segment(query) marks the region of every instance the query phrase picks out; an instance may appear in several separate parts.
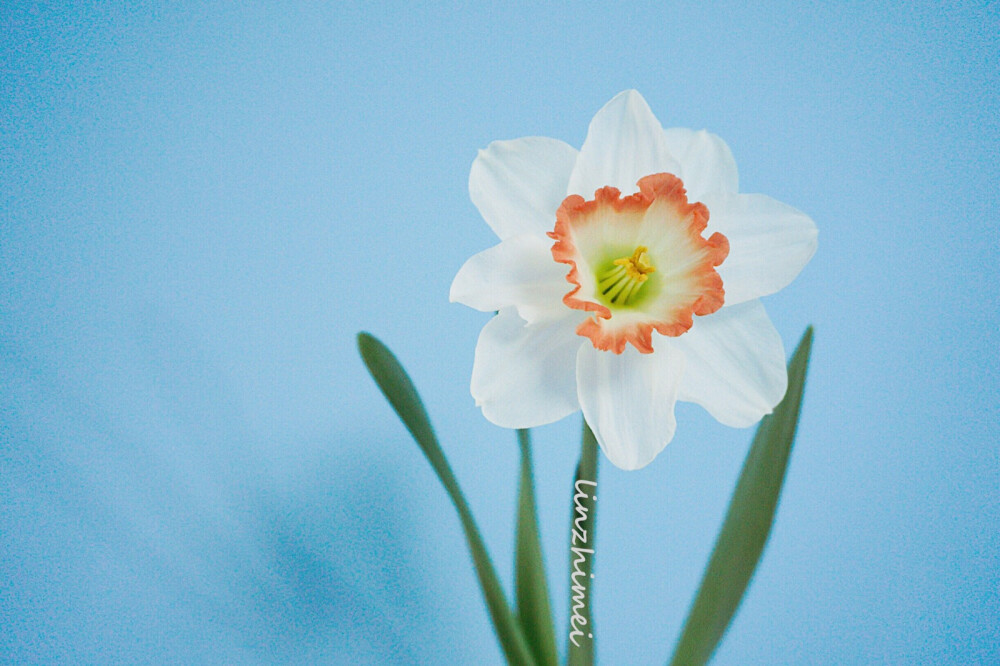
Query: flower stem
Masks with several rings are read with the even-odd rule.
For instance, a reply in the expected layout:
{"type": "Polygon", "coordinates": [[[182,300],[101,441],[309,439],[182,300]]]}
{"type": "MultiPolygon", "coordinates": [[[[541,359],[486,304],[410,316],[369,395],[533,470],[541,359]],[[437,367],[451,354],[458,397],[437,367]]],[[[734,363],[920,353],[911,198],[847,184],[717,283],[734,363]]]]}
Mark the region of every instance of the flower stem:
{"type": "Polygon", "coordinates": [[[594,662],[594,631],[590,600],[593,578],[594,539],[596,522],[597,442],[588,424],[584,420],[581,453],[574,481],[572,511],[570,530],[570,593],[567,662],[568,666],[591,666],[594,662]]]}
{"type": "Polygon", "coordinates": [[[521,465],[518,496],[518,507],[516,537],[515,574],[516,616],[522,627],[527,641],[539,666],[556,666],[558,662],[558,653],[551,611],[547,580],[542,553],[533,483],[530,430],[522,429],[517,431],[521,454],[521,465]]]}

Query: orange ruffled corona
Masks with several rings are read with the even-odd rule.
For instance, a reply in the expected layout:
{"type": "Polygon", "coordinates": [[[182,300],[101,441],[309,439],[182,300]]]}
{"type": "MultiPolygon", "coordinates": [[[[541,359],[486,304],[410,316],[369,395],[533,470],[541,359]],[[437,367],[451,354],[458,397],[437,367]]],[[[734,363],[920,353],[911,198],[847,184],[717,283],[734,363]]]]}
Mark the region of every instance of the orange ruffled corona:
{"type": "Polygon", "coordinates": [[[715,269],[729,254],[729,240],[717,231],[706,240],[702,235],[708,225],[709,211],[703,203],[689,203],[682,181],[670,173],[658,173],[638,180],[639,192],[623,198],[616,187],[599,188],[590,202],[577,194],[566,197],[557,211],[555,229],[547,235],[555,241],[551,251],[554,260],[571,266],[566,278],[574,287],[562,300],[568,307],[594,313],[576,328],[577,334],[589,338],[597,349],[621,354],[630,341],[640,353],[652,353],[652,331],[675,338],[692,328],[694,315],[706,315],[717,311],[724,303],[723,281],[715,269]]]}

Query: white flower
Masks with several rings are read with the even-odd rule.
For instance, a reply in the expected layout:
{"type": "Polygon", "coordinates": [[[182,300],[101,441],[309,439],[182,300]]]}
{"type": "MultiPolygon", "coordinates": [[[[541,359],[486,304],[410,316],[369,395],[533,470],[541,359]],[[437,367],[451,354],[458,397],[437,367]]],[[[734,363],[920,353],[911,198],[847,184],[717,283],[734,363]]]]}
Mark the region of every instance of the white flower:
{"type": "Polygon", "coordinates": [[[727,145],[716,135],[684,129],[663,129],[640,94],[630,90],[617,95],[594,116],[581,151],[555,139],[533,137],[491,143],[474,161],[470,176],[470,198],[502,242],[468,260],[455,278],[449,298],[479,310],[499,313],[481,331],[475,354],[470,391],[487,419],[506,428],[527,428],[553,422],[581,409],[610,462],[623,469],[643,468],[668,444],[675,432],[674,404],[678,399],[698,403],[724,425],[747,428],[769,413],[785,394],[787,379],[783,344],[759,300],[790,283],[815,253],[817,230],[809,216],[764,195],[738,193],[736,164],[727,145]]]}

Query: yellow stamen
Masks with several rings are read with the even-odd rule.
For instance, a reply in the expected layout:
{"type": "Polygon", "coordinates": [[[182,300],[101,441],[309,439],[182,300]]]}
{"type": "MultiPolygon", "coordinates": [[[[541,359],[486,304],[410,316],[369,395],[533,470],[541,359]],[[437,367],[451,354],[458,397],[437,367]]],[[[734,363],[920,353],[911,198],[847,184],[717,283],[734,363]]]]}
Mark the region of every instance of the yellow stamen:
{"type": "Polygon", "coordinates": [[[606,302],[616,305],[629,305],[639,292],[641,287],[648,279],[649,274],[655,272],[655,268],[649,261],[646,246],[638,246],[632,255],[613,260],[612,266],[598,276],[598,289],[606,302]]]}
{"type": "Polygon", "coordinates": [[[638,246],[631,257],[625,257],[617,259],[613,263],[624,267],[632,279],[642,282],[646,280],[649,273],[655,272],[655,269],[649,262],[646,254],[648,249],[644,246],[638,246]]]}

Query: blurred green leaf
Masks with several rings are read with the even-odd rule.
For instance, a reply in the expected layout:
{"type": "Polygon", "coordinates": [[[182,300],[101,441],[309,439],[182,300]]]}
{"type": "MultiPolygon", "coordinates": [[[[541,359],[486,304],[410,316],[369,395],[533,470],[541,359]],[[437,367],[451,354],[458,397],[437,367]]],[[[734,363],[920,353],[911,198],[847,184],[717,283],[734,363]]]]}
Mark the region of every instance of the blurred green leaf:
{"type": "Polygon", "coordinates": [[[519,624],[511,611],[493,565],[472,514],[440,446],[421,400],[411,380],[392,352],[374,336],[363,332],[358,334],[359,351],[370,373],[427,458],[452,501],[458,513],[475,568],[498,639],[509,663],[521,665],[534,665],[535,661],[519,624]]]}
{"type": "Polygon", "coordinates": [[[699,666],[709,661],[736,611],[758,563],[772,526],[797,426],[813,334],[813,327],[808,327],[790,361],[788,368],[788,387],[785,397],[772,414],[762,420],[745,461],[714,549],[670,663],[674,666],[699,666]]]}
{"type": "Polygon", "coordinates": [[[570,616],[567,664],[571,666],[592,666],[594,662],[594,631],[591,608],[592,574],[595,547],[594,542],[596,522],[596,489],[598,460],[596,439],[588,424],[584,421],[580,460],[575,475],[572,495],[570,537],[570,595],[569,612],[570,616]]]}
{"type": "Polygon", "coordinates": [[[533,484],[530,430],[525,429],[517,431],[521,454],[516,537],[515,584],[518,617],[537,664],[554,666],[559,663],[547,581],[541,546],[533,484]]]}

